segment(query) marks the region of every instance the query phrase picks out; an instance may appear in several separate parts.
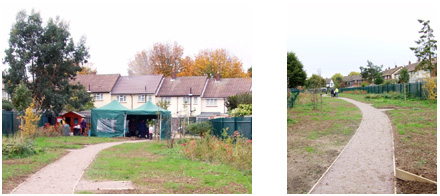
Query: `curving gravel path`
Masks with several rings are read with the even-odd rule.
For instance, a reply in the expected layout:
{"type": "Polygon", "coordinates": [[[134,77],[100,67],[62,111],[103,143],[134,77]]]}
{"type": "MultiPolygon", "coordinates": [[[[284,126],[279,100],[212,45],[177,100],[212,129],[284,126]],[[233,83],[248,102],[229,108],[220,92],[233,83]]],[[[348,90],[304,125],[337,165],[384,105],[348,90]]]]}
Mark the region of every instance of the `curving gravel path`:
{"type": "Polygon", "coordinates": [[[357,131],[351,140],[333,164],[312,189],[309,193],[316,194],[368,194],[373,193],[394,194],[394,152],[392,134],[392,130],[389,118],[386,114],[370,105],[349,99],[345,98],[339,98],[356,105],[361,111],[363,115],[362,121],[357,131]]]}
{"type": "Polygon", "coordinates": [[[73,150],[69,153],[55,162],[48,165],[32,176],[12,191],[11,194],[70,194],[74,193],[74,190],[84,172],[100,151],[113,146],[125,143],[131,143],[144,142],[148,140],[137,140],[135,141],[126,141],[106,143],[91,145],[85,147],[77,150],[73,150]]]}

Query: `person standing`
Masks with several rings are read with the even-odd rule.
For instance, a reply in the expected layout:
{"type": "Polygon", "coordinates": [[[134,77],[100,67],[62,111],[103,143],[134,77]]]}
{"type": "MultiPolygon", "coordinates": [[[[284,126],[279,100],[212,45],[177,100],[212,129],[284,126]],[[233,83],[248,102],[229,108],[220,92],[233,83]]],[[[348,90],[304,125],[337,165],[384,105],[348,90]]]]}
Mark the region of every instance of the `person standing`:
{"type": "Polygon", "coordinates": [[[334,91],[332,87],[331,90],[331,97],[334,97],[334,91]]]}
{"type": "Polygon", "coordinates": [[[135,119],[131,119],[131,121],[129,121],[129,136],[132,137],[130,136],[134,136],[136,135],[135,131],[136,133],[136,128],[135,119]]]}
{"type": "Polygon", "coordinates": [[[83,137],[86,130],[87,124],[85,120],[85,118],[83,118],[81,122],[81,134],[83,137]]]}
{"type": "Polygon", "coordinates": [[[139,126],[140,134],[140,138],[145,139],[146,139],[146,130],[147,128],[144,120],[141,120],[139,126]]]}
{"type": "Polygon", "coordinates": [[[338,91],[339,91],[337,87],[335,91],[335,96],[338,97],[338,91]]]}
{"type": "Polygon", "coordinates": [[[154,129],[152,124],[150,124],[149,127],[149,136],[150,140],[152,140],[154,129]]]}

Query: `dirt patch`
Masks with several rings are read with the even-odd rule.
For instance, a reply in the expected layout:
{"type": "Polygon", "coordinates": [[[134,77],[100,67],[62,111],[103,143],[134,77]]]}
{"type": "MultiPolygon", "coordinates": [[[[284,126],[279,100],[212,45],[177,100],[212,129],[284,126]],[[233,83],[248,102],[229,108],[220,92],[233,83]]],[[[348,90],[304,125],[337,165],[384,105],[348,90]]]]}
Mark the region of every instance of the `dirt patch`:
{"type": "MultiPolygon", "coordinates": [[[[407,108],[403,108],[391,114],[388,110],[387,114],[395,123],[393,123],[393,128],[395,151],[395,155],[396,167],[401,169],[437,182],[437,134],[436,127],[411,127],[401,128],[405,125],[417,123],[424,126],[427,123],[436,123],[436,111],[423,111],[425,110],[416,111],[407,108]]],[[[403,190],[397,193],[436,193],[436,188],[432,189],[433,185],[429,184],[430,183],[407,182],[399,180],[397,184],[398,190],[403,190]],[[428,190],[435,190],[435,192],[431,191],[428,190]]]]}
{"type": "Polygon", "coordinates": [[[287,144],[287,171],[288,169],[287,189],[288,193],[300,194],[308,192],[323,174],[339,154],[351,138],[361,121],[361,118],[346,119],[347,116],[351,117],[362,114],[353,104],[343,101],[339,101],[331,99],[325,99],[323,108],[325,115],[321,116],[320,111],[314,111],[306,107],[298,107],[288,110],[288,117],[296,122],[294,123],[288,123],[287,144]],[[351,108],[353,110],[340,110],[338,109],[351,108]]]}
{"type": "Polygon", "coordinates": [[[416,182],[412,181],[405,181],[398,179],[397,180],[397,193],[400,194],[437,194],[437,185],[429,183],[416,182]]]}

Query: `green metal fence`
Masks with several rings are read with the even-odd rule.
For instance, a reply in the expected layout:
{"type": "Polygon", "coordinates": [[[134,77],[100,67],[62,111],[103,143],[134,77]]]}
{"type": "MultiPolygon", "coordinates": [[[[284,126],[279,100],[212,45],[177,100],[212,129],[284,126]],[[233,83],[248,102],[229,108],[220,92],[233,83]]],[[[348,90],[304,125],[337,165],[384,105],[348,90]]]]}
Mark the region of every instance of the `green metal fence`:
{"type": "Polygon", "coordinates": [[[20,123],[21,122],[17,119],[18,113],[19,112],[8,111],[2,110],[2,134],[5,135],[9,135],[13,134],[18,131],[20,123]]]}
{"type": "Polygon", "coordinates": [[[228,118],[223,118],[211,119],[210,122],[212,123],[213,127],[213,131],[214,135],[219,136],[221,136],[222,133],[224,128],[228,127],[228,135],[233,135],[235,131],[238,131],[240,134],[242,136],[252,140],[252,117],[230,117],[228,118]]]}
{"type": "Polygon", "coordinates": [[[300,92],[300,90],[296,89],[288,89],[288,95],[287,106],[288,108],[292,108],[294,104],[296,99],[300,92]]]}
{"type": "MultiPolygon", "coordinates": [[[[360,91],[365,91],[368,93],[372,93],[376,94],[387,93],[391,92],[404,93],[404,84],[391,84],[387,85],[381,85],[371,86],[361,87],[341,88],[340,93],[359,90],[360,91]]],[[[406,86],[406,93],[415,97],[423,99],[426,99],[426,94],[427,96],[426,90],[423,89],[423,85],[427,83],[425,82],[420,82],[418,83],[407,83],[406,86]]]]}

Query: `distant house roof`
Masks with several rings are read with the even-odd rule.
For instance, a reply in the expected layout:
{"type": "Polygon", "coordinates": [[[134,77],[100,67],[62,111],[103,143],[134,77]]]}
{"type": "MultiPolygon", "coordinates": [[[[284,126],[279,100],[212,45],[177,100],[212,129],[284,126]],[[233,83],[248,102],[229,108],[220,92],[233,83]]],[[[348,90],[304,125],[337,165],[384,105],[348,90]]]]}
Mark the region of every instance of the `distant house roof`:
{"type": "Polygon", "coordinates": [[[120,76],[120,74],[98,74],[96,75],[77,75],[75,79],[70,81],[71,84],[75,84],[78,82],[82,85],[84,86],[87,91],[96,92],[111,92],[117,81],[120,76]]]}
{"type": "Polygon", "coordinates": [[[168,97],[174,97],[187,96],[190,92],[190,87],[192,90],[192,95],[195,96],[199,96],[202,94],[207,78],[207,76],[191,76],[187,77],[176,77],[173,81],[171,77],[165,77],[157,93],[157,96],[168,97]]]}
{"type": "Polygon", "coordinates": [[[382,72],[382,76],[392,75],[393,74],[397,71],[403,67],[401,66],[396,66],[393,68],[388,68],[382,72]]]}
{"type": "Polygon", "coordinates": [[[155,94],[158,88],[163,77],[162,73],[161,75],[150,75],[128,76],[121,76],[112,91],[112,94],[155,94]]]}
{"type": "Polygon", "coordinates": [[[204,92],[202,96],[204,98],[223,98],[239,94],[247,93],[251,92],[252,80],[253,79],[247,78],[222,78],[218,81],[217,82],[215,78],[210,78],[212,79],[208,79],[208,83],[204,92]]]}
{"type": "Polygon", "coordinates": [[[344,76],[343,79],[344,82],[347,82],[352,81],[352,76],[344,76]]]}
{"type": "Polygon", "coordinates": [[[331,78],[326,78],[325,81],[326,79],[326,84],[330,84],[332,80],[331,78]]]}
{"type": "Polygon", "coordinates": [[[363,79],[361,75],[353,75],[355,76],[351,76],[351,79],[352,81],[357,80],[363,80],[363,79]]]}

